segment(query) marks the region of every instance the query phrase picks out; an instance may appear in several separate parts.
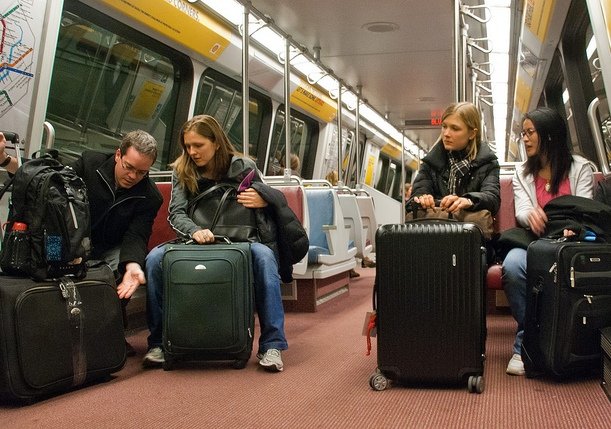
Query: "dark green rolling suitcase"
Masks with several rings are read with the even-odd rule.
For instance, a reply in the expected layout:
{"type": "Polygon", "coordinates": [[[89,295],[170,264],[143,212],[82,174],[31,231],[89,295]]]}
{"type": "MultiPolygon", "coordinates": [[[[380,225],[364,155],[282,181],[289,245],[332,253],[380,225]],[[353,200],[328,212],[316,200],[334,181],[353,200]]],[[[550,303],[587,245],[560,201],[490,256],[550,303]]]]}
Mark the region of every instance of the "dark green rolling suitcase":
{"type": "Polygon", "coordinates": [[[232,360],[235,368],[244,368],[252,352],[254,327],[254,312],[253,307],[254,295],[250,245],[246,243],[200,245],[192,244],[173,244],[167,245],[163,260],[164,299],[163,344],[165,357],[164,370],[172,369],[177,360],[200,360],[213,361],[232,360]]]}

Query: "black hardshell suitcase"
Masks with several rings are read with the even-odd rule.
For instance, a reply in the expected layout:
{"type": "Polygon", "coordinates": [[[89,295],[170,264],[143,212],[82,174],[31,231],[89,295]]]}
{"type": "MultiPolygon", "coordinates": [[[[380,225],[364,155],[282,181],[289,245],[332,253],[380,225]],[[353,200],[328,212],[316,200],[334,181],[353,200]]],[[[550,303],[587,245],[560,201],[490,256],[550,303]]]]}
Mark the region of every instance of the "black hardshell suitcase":
{"type": "Polygon", "coordinates": [[[480,229],[470,223],[419,220],[401,224],[382,225],[376,232],[377,263],[376,270],[377,351],[378,369],[370,378],[370,386],[376,390],[383,390],[388,384],[388,379],[405,384],[466,384],[470,392],[480,393],[484,390],[483,373],[486,334],[484,287],[486,254],[480,229]]]}
{"type": "Polygon", "coordinates": [[[611,400],[611,326],[601,329],[601,339],[602,361],[602,380],[601,384],[608,398],[611,400]]]}
{"type": "Polygon", "coordinates": [[[164,300],[163,344],[165,359],[164,370],[172,369],[176,360],[232,360],[234,368],[244,368],[252,352],[254,328],[254,291],[250,247],[248,243],[201,245],[191,244],[168,244],[163,259],[164,300]]]}
{"type": "Polygon", "coordinates": [[[89,269],[85,278],[81,279],[67,277],[58,280],[35,282],[29,278],[0,275],[0,395],[3,399],[29,401],[73,388],[91,381],[106,378],[123,368],[126,360],[126,352],[120,301],[116,292],[113,271],[106,265],[89,269]]]}
{"type": "Polygon", "coordinates": [[[527,270],[528,288],[522,354],[526,375],[532,377],[545,373],[560,378],[578,373],[597,371],[600,367],[600,328],[611,325],[611,244],[544,239],[539,239],[529,245],[527,256],[527,270]]]}

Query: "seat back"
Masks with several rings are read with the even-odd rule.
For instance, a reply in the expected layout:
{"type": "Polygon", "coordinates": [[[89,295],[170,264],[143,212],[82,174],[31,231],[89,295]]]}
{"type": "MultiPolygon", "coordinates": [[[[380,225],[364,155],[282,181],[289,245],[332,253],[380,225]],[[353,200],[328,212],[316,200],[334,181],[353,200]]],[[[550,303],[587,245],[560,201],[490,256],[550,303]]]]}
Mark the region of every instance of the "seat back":
{"type": "MultiPolygon", "coordinates": [[[[295,214],[308,234],[308,237],[310,234],[310,225],[307,201],[303,186],[299,185],[272,185],[271,186],[281,191],[285,197],[289,206],[295,214]]],[[[304,274],[307,269],[308,257],[307,254],[301,261],[293,265],[293,274],[304,274]]]]}
{"type": "Polygon", "coordinates": [[[157,182],[156,184],[163,198],[163,201],[154,221],[152,232],[148,244],[148,249],[150,250],[160,244],[176,238],[176,233],[171,227],[168,221],[169,203],[171,196],[172,186],[171,182],[157,182]]]}

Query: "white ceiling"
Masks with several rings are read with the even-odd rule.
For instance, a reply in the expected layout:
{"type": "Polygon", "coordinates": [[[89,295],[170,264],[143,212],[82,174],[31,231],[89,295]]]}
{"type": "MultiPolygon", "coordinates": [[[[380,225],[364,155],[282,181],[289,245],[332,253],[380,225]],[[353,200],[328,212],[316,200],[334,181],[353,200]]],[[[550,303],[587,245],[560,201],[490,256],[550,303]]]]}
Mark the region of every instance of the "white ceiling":
{"type": "MultiPolygon", "coordinates": [[[[388,112],[390,120],[397,128],[402,129],[406,120],[429,120],[433,111],[443,111],[454,99],[454,78],[452,53],[454,0],[252,0],[252,6],[275,21],[276,25],[312,53],[315,46],[321,46],[321,62],[328,67],[349,86],[355,88],[362,84],[362,97],[376,110],[383,115],[388,112]],[[399,25],[396,31],[385,33],[374,33],[362,27],[369,22],[391,22],[399,25]]],[[[412,139],[418,139],[423,146],[432,146],[439,134],[439,128],[413,130],[405,133],[412,139]]],[[[466,3],[478,4],[480,0],[473,0],[466,3]]]]}

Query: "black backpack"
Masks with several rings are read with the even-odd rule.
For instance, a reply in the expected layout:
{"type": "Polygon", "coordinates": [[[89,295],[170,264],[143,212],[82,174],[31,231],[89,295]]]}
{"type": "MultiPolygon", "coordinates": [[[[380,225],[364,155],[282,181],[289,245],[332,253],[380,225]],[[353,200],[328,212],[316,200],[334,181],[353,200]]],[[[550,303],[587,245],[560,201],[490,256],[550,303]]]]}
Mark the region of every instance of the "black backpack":
{"type": "Polygon", "coordinates": [[[37,280],[59,277],[68,274],[84,276],[87,262],[91,250],[89,205],[85,183],[70,166],[64,166],[52,156],[28,160],[22,165],[0,193],[0,199],[12,182],[11,204],[0,256],[0,268],[7,273],[30,276],[37,280]],[[15,223],[27,224],[26,231],[19,231],[23,225],[12,228],[15,223]]]}

